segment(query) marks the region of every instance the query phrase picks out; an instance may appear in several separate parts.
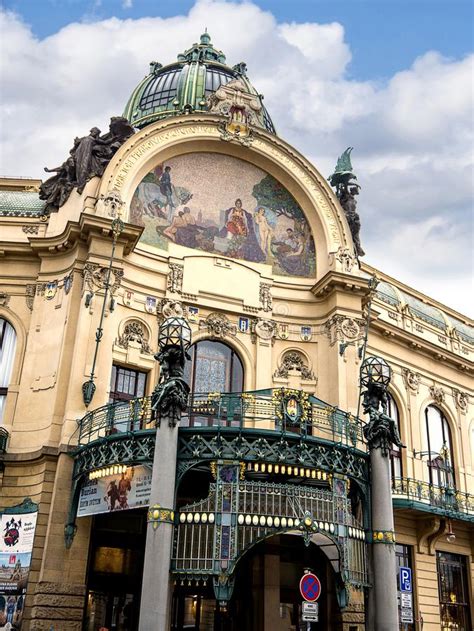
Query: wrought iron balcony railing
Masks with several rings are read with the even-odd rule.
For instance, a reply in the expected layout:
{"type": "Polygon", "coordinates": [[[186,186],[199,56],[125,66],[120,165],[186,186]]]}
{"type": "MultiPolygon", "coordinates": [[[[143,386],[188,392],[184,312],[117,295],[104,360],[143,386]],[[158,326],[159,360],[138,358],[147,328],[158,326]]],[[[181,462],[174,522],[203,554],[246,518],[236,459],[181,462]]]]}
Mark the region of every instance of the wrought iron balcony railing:
{"type": "Polygon", "coordinates": [[[394,478],[392,484],[392,496],[395,507],[410,507],[425,511],[433,512],[447,516],[457,517],[474,521],[474,495],[460,491],[452,487],[443,487],[434,485],[423,481],[407,478],[394,478]]]}
{"type": "MultiPolygon", "coordinates": [[[[263,430],[284,433],[303,434],[350,446],[365,451],[362,432],[362,423],[352,415],[303,392],[283,389],[273,389],[240,393],[207,393],[190,395],[188,408],[181,420],[180,427],[206,427],[220,429],[225,428],[263,430]],[[294,394],[294,420],[289,416],[284,407],[294,394]]],[[[82,446],[113,435],[154,429],[154,422],[150,397],[143,397],[124,402],[114,402],[87,413],[79,422],[79,435],[78,444],[82,446]]]]}

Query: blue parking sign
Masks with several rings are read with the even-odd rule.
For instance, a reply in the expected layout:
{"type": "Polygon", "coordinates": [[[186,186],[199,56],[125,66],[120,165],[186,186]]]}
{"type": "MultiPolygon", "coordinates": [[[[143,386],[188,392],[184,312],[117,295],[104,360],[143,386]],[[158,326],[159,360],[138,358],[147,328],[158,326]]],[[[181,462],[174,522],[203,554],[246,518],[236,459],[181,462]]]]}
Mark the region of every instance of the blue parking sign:
{"type": "Polygon", "coordinates": [[[405,567],[399,567],[400,577],[400,592],[412,592],[412,572],[411,568],[405,567]]]}

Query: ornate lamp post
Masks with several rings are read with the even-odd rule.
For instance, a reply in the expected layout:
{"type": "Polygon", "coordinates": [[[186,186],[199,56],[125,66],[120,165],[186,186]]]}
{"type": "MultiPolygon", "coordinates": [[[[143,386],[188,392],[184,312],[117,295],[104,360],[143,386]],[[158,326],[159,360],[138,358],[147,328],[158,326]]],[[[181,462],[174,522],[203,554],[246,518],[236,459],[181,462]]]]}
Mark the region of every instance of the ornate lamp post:
{"type": "Polygon", "coordinates": [[[382,358],[368,357],[362,364],[360,373],[361,385],[366,388],[362,395],[362,403],[364,412],[369,415],[369,422],[364,429],[364,435],[369,446],[371,463],[371,486],[374,587],[374,628],[378,631],[395,631],[399,630],[396,575],[397,569],[395,551],[394,521],[392,500],[389,456],[393,443],[403,448],[395,421],[386,414],[388,401],[387,388],[391,379],[391,368],[382,358]]]}
{"type": "Polygon", "coordinates": [[[147,523],[147,529],[139,627],[140,631],[167,631],[170,627],[170,614],[171,594],[169,573],[172,544],[174,516],[175,478],[177,451],[177,425],[188,402],[189,387],[183,377],[187,352],[191,343],[191,330],[186,320],[178,316],[168,317],[161,325],[158,339],[159,351],[154,357],[160,362],[160,379],[152,395],[152,409],[154,413],[157,427],[152,476],[152,483],[147,523]]]}

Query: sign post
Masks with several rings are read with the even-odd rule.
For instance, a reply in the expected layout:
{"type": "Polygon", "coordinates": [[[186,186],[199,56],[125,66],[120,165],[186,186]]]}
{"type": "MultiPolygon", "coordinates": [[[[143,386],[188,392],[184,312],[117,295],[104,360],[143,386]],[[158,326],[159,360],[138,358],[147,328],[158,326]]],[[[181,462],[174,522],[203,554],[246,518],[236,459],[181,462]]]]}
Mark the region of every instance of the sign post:
{"type": "Polygon", "coordinates": [[[319,606],[317,602],[321,594],[321,584],[319,578],[314,574],[312,572],[306,571],[304,575],[301,577],[299,586],[301,595],[304,600],[302,604],[302,621],[307,623],[307,630],[310,631],[311,627],[311,622],[318,622],[319,618],[319,606]]]}
{"type": "Polygon", "coordinates": [[[399,571],[400,589],[400,622],[406,626],[408,624],[413,624],[413,605],[412,582],[412,572],[411,568],[405,567],[400,567],[399,571]]]}

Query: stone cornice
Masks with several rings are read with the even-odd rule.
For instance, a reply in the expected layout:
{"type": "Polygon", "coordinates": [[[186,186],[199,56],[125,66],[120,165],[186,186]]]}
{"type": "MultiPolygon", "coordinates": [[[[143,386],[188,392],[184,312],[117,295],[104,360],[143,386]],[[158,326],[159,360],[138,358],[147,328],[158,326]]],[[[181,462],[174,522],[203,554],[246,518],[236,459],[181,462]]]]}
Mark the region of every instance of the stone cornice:
{"type": "Polygon", "coordinates": [[[416,352],[422,352],[439,361],[447,362],[453,365],[459,370],[469,373],[474,372],[474,364],[470,361],[462,358],[447,349],[442,349],[431,342],[419,337],[408,331],[399,328],[385,321],[378,318],[371,318],[369,333],[374,332],[380,333],[383,337],[391,339],[408,347],[416,352]]]}
{"type": "Polygon", "coordinates": [[[329,271],[327,274],[316,282],[310,290],[317,299],[325,299],[330,295],[338,291],[356,294],[366,298],[370,296],[371,291],[369,287],[369,279],[333,271],[329,271]]]}

